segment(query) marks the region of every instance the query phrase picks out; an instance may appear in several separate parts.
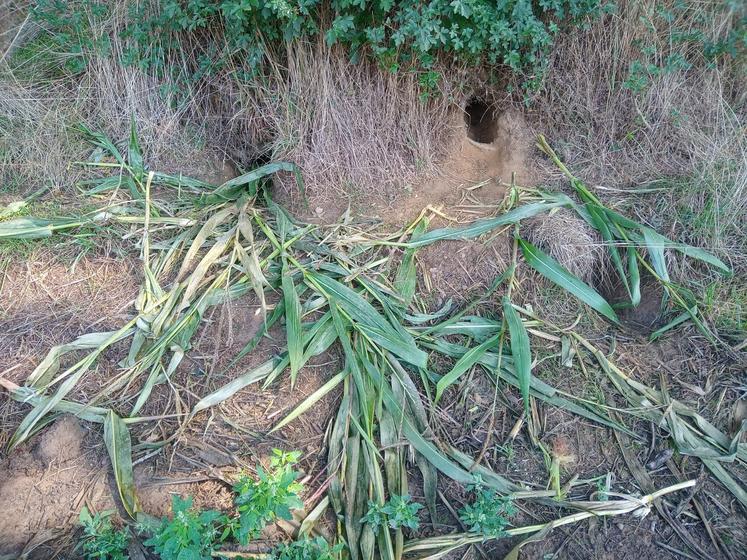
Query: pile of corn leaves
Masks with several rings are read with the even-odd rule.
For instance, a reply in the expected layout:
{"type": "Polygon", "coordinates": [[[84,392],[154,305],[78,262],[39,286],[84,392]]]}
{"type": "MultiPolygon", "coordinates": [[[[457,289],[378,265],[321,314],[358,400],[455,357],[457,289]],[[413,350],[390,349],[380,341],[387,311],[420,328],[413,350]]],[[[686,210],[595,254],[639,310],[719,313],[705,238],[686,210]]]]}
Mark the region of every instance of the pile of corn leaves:
{"type": "MultiPolygon", "coordinates": [[[[102,135],[86,129],[99,160],[84,164],[114,172],[88,183],[88,195],[109,201],[103,209],[82,217],[45,220],[23,217],[0,222],[0,239],[43,237],[89,224],[127,224],[141,247],[144,279],[132,319],[116,331],[87,334],[52,350],[21,386],[0,379],[12,397],[32,407],[11,439],[10,448],[17,447],[64,412],[101,424],[124,509],[135,518],[141,513],[132,473],[133,455],[141,456],[171,441],[131,443],[130,427],[154,419],[138,416],[157,386],[169,380],[183,359],[208,308],[253,292],[261,306],[265,325],[225,370],[233,372],[239,359],[252,351],[273,325],[285,323],[286,350],[201,398],[180,421],[187,422],[252,384],[295,383],[300,369],[312,358],[339,344],[345,366],[280,422],[275,430],[297,419],[330,391],[341,390],[342,400],[328,437],[329,494],[314,513],[331,506],[338,518],[338,539],[347,543],[350,559],[399,558],[404,554],[423,552],[435,559],[462,545],[490,538],[467,532],[405,542],[401,530],[375,529],[361,522],[370,499],[383,505],[388,495],[408,493],[408,465],[415,465],[422,475],[424,496],[430,515],[435,516],[438,476],[467,485],[479,474],[483,484],[503,494],[582,512],[542,525],[509,530],[509,534],[527,534],[594,515],[612,515],[640,509],[642,501],[570,501],[552,491],[530,491],[488,469],[435,436],[433,412],[443,394],[476,366],[485,370],[492,382],[518,387],[527,411],[533,398],[633,437],[638,437],[604,405],[574,397],[533,377],[530,333],[575,350],[573,359],[609,378],[629,406],[627,414],[667,429],[679,453],[699,457],[713,474],[747,507],[747,494],[729,468],[747,462],[747,447],[724,433],[661,389],[650,388],[630,378],[584,337],[553,325],[510,301],[510,287],[497,319],[472,315],[473,305],[454,310],[451,305],[430,313],[416,294],[416,253],[418,248],[447,239],[472,239],[560,207],[573,209],[601,234],[633,306],[640,301],[640,266],[661,281],[672,304],[682,312],[667,328],[691,319],[711,340],[713,335],[697,316],[697,304],[687,300],[669,277],[663,251],[676,250],[728,273],[728,268],[714,256],[694,247],[680,245],[604,206],[580,181],[571,175],[541,137],[539,145],[568,175],[581,202],[562,194],[532,190],[514,191],[498,215],[463,227],[429,230],[426,212],[405,230],[389,236],[369,233],[347,222],[327,227],[299,223],[268,198],[264,187],[273,173],[295,172],[301,190],[304,185],[292,164],[270,163],[216,187],[196,180],[146,171],[133,126],[127,149],[122,151],[102,135]],[[114,345],[130,345],[118,371],[86,402],[76,402],[68,396],[95,367],[98,357],[114,345]],[[428,367],[435,353],[454,363],[446,375],[438,375],[428,367]],[[80,359],[63,370],[61,360],[70,352],[80,359]]],[[[526,263],[595,310],[613,325],[619,322],[614,309],[600,294],[522,238],[517,225],[515,241],[526,263]]],[[[512,282],[516,261],[492,286],[512,282]]]]}

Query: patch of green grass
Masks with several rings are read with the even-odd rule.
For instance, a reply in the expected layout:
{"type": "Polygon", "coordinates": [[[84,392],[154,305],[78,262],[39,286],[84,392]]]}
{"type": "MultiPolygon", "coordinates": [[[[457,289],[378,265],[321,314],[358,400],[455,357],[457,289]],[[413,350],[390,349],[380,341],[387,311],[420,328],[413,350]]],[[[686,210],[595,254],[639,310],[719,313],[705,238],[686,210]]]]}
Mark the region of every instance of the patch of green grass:
{"type": "Polygon", "coordinates": [[[706,287],[703,294],[704,311],[711,319],[720,335],[728,337],[743,338],[747,333],[747,283],[734,279],[713,282],[706,287]]]}

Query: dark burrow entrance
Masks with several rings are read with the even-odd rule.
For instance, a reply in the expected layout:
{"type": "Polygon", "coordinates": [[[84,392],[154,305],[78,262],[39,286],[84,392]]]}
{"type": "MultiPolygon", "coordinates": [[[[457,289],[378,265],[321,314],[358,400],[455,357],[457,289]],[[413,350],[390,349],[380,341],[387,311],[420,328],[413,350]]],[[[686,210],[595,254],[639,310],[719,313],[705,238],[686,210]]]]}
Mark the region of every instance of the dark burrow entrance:
{"type": "Polygon", "coordinates": [[[472,97],[467,103],[464,110],[464,116],[467,127],[467,137],[476,142],[488,144],[495,140],[497,133],[497,115],[494,107],[483,99],[476,97],[472,97]]]}

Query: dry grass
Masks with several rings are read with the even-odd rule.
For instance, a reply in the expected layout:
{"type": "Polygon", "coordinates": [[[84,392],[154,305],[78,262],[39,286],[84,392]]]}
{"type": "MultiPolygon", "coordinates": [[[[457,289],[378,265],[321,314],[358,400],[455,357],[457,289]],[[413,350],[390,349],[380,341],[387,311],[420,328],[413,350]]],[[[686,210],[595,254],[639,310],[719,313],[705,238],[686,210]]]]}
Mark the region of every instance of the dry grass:
{"type": "MultiPolygon", "coordinates": [[[[70,163],[87,158],[89,150],[81,141],[76,126],[82,122],[94,129],[103,131],[116,141],[126,141],[131,119],[137,122],[139,139],[151,165],[170,172],[200,175],[212,164],[212,156],[203,149],[204,127],[187,125],[186,114],[188,106],[178,108],[171,97],[162,94],[164,82],[132,67],[122,65],[124,43],[117,33],[126,23],[126,2],[112,3],[110,19],[92,31],[97,34],[109,34],[111,38],[111,52],[109,56],[91,55],[84,73],[72,79],[56,67],[58,53],[42,53],[16,67],[8,66],[9,57],[0,63],[0,179],[9,191],[18,190],[24,194],[45,186],[56,190],[69,187],[82,176],[82,168],[70,163]]],[[[16,49],[39,33],[32,22],[26,21],[24,29],[14,45],[16,49]]],[[[28,2],[13,2],[14,15],[23,14],[28,8],[28,2]]]]}
{"type": "Polygon", "coordinates": [[[607,262],[605,247],[599,234],[574,213],[566,209],[560,209],[557,212],[536,217],[528,221],[522,232],[527,240],[543,249],[569,271],[589,284],[594,285],[605,279],[607,262]]]}
{"type": "MultiPolygon", "coordinates": [[[[653,10],[654,2],[620,2],[616,13],[596,22],[587,31],[562,35],[559,39],[549,65],[550,71],[544,88],[534,100],[535,127],[557,145],[562,159],[605,198],[624,205],[658,229],[693,229],[693,224],[681,224],[681,207],[690,207],[696,216],[707,210],[715,214],[705,227],[696,228],[698,239],[689,240],[713,249],[739,267],[747,263],[747,248],[742,223],[747,212],[747,140],[744,134],[747,117],[744,111],[746,85],[743,61],[726,61],[715,68],[707,67],[690,47],[670,43],[668,32],[653,34],[641,24],[641,17],[653,10]],[[664,74],[651,80],[648,89],[636,94],[620,86],[627,76],[630,63],[641,56],[641,47],[654,46],[659,62],[671,53],[678,53],[693,61],[693,68],[664,74]],[[636,188],[664,186],[663,190],[642,195],[635,193],[636,188]],[[652,182],[670,178],[687,179],[661,184],[652,182]]],[[[723,37],[738,15],[721,13],[712,4],[704,3],[698,10],[715,10],[716,17],[707,18],[707,27],[700,26],[709,37],[723,37]]],[[[673,25],[688,28],[696,25],[691,21],[678,21],[673,25]]],[[[540,160],[549,178],[558,176],[540,160]]]]}
{"type": "MultiPolygon", "coordinates": [[[[391,73],[368,61],[351,64],[345,50],[329,47],[322,41],[299,42],[276,54],[267,75],[251,82],[241,82],[223,77],[212,81],[203,92],[194,94],[190,109],[209,129],[208,135],[217,148],[244,167],[250,167],[259,157],[294,162],[303,170],[308,195],[320,205],[347,196],[388,201],[397,197],[403,187],[432,171],[446,147],[453,99],[463,97],[447,79],[442,82],[443,93],[423,101],[416,72],[391,73]]],[[[289,183],[283,194],[291,197],[297,188],[289,183]]]]}

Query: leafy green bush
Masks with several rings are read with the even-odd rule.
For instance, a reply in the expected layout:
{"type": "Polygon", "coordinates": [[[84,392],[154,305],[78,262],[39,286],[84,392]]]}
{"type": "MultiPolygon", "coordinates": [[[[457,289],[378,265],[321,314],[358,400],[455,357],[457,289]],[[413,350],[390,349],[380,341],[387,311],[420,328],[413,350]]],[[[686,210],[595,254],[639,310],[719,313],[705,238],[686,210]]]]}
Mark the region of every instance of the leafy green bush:
{"type": "Polygon", "coordinates": [[[461,521],[473,532],[494,537],[503,535],[506,527],[510,525],[509,518],[516,514],[516,509],[510,498],[501,497],[492,490],[485,489],[478,477],[475,483],[468,488],[477,496],[473,503],[465,505],[459,512],[461,521]]]}
{"type": "MultiPolygon", "coordinates": [[[[246,78],[263,65],[270,51],[289,41],[323,35],[328,45],[341,44],[354,60],[369,54],[393,72],[403,65],[427,70],[423,75],[425,82],[434,80],[428,70],[440,53],[467,64],[503,64],[536,80],[545,63],[546,55],[563,24],[580,25],[588,16],[597,16],[606,8],[605,0],[506,0],[498,3],[485,0],[428,0],[424,2],[380,0],[147,0],[129,3],[130,21],[122,33],[128,44],[124,61],[160,75],[175,75],[183,66],[168,63],[175,59],[181,62],[185,52],[197,52],[183,44],[197,38],[201,51],[192,65],[190,80],[198,79],[239,60],[246,78]]],[[[34,16],[52,30],[56,42],[67,44],[77,56],[73,59],[76,67],[85,66],[85,53],[101,47],[83,31],[87,21],[83,14],[98,14],[106,6],[91,0],[39,0],[34,16]]]]}
{"type": "Polygon", "coordinates": [[[112,511],[96,513],[92,516],[87,508],[83,507],[79,516],[79,522],[83,525],[84,533],[82,544],[83,557],[87,560],[128,560],[127,549],[131,536],[129,531],[126,527],[120,530],[114,528],[110,519],[112,511]]]}
{"type": "Polygon", "coordinates": [[[300,473],[292,469],[300,457],[300,452],[285,452],[275,449],[271,458],[269,471],[265,471],[261,466],[257,468],[258,481],[246,476],[241,477],[233,487],[236,494],[234,502],[239,515],[238,526],[234,530],[234,535],[239,542],[244,545],[250,540],[258,537],[266,525],[278,518],[288,520],[292,519],[291,510],[303,508],[303,501],[297,496],[304,486],[296,481],[300,473]]]}
{"type": "Polygon", "coordinates": [[[49,31],[21,48],[16,58],[17,62],[25,59],[34,60],[37,64],[33,67],[38,68],[38,59],[46,60],[49,72],[59,67],[72,74],[78,74],[85,70],[92,53],[107,55],[111,49],[110,37],[96,29],[110,12],[107,3],[93,0],[36,0],[31,12],[31,17],[49,31]]]}
{"type": "Polygon", "coordinates": [[[499,63],[531,75],[541,70],[547,53],[563,21],[578,25],[584,18],[601,14],[604,0],[508,0],[500,3],[483,0],[430,0],[426,2],[383,0],[194,0],[187,2],[176,0],[149,1],[141,4],[134,10],[134,24],[127,33],[134,39],[129,61],[159,70],[163,68],[163,55],[177,49],[185,34],[194,34],[200,30],[223,29],[225,47],[207,50],[199,61],[197,75],[220,66],[237,55],[252,68],[259,67],[266,57],[268,48],[291,40],[323,34],[327,44],[343,44],[354,60],[369,53],[389,69],[396,70],[403,64],[429,69],[438,54],[446,53],[458,61],[472,64],[499,63]]]}
{"type": "Polygon", "coordinates": [[[416,513],[424,506],[417,503],[412,503],[410,495],[393,495],[384,505],[380,505],[373,501],[368,502],[369,509],[365,516],[361,519],[361,523],[369,523],[375,531],[382,527],[387,525],[395,530],[405,527],[415,531],[419,526],[419,521],[416,513]]]}
{"type": "Polygon", "coordinates": [[[336,554],[343,549],[343,545],[339,544],[331,547],[324,538],[318,537],[314,539],[304,538],[295,542],[287,544],[284,543],[277,546],[269,555],[269,560],[336,560],[336,554]]]}
{"type": "Polygon", "coordinates": [[[230,520],[223,514],[214,510],[196,511],[192,506],[193,501],[192,497],[183,499],[175,494],[172,499],[173,519],[163,518],[159,526],[153,532],[153,536],[144,542],[145,546],[151,547],[161,560],[209,560],[213,551],[230,535],[230,520]]]}

